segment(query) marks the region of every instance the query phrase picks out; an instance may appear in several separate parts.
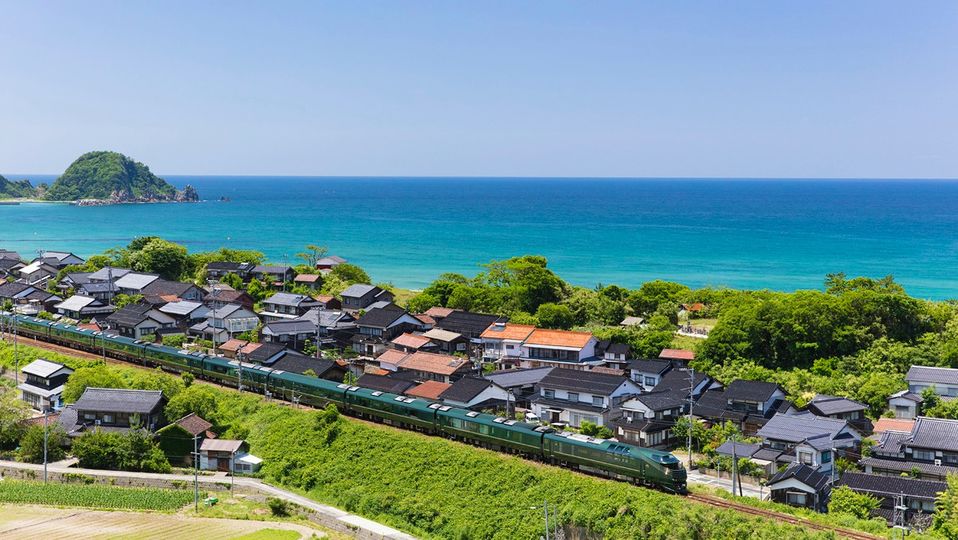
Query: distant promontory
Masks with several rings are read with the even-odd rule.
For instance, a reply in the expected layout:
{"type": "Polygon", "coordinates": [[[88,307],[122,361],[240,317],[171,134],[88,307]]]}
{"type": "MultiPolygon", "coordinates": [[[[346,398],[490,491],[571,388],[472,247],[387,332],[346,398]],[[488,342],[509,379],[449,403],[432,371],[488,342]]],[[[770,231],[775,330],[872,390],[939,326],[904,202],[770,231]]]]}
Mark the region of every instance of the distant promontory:
{"type": "Polygon", "coordinates": [[[42,185],[34,188],[27,180],[12,182],[0,176],[0,198],[33,198],[51,201],[67,201],[85,205],[161,202],[195,202],[200,200],[195,189],[188,185],[181,191],[151,172],[147,166],[117,152],[107,151],[95,151],[84,154],[74,161],[58,179],[49,187],[42,185]]]}

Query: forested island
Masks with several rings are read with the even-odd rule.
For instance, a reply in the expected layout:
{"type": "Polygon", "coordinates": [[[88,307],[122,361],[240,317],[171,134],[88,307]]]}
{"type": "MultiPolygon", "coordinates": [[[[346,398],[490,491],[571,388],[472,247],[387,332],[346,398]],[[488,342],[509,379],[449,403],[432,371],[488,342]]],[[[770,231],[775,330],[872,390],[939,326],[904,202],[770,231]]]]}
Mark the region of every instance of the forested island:
{"type": "Polygon", "coordinates": [[[178,190],[163,179],[153,174],[146,165],[117,152],[107,151],[95,151],[86,153],[73,162],[52,185],[41,184],[35,187],[27,180],[10,181],[0,176],[0,199],[17,198],[67,202],[73,202],[82,205],[160,202],[195,202],[199,200],[196,190],[188,184],[183,190],[178,190]]]}

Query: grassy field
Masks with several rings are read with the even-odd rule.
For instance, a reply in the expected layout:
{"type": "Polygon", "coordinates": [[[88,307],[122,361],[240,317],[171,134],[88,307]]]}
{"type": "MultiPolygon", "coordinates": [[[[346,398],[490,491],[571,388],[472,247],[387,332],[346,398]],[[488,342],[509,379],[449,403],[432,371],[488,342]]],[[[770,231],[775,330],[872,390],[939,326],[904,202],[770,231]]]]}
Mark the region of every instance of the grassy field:
{"type": "Polygon", "coordinates": [[[163,540],[171,538],[191,538],[207,540],[295,540],[326,537],[323,533],[300,525],[252,521],[198,518],[189,516],[148,513],[82,510],[0,504],[0,538],[71,538],[125,540],[163,540]]]}
{"type": "Polygon", "coordinates": [[[87,508],[140,510],[172,511],[183,507],[193,501],[193,491],[179,490],[135,488],[123,488],[110,486],[78,484],[43,483],[11,480],[0,481],[0,503],[33,504],[87,508]]]}

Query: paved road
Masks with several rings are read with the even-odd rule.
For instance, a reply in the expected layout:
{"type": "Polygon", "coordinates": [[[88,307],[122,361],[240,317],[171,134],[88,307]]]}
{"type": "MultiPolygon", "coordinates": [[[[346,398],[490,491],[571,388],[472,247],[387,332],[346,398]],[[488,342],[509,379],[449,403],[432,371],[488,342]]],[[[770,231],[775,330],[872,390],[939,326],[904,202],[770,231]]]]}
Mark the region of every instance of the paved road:
{"type": "MultiPolygon", "coordinates": [[[[728,492],[732,492],[732,483],[730,479],[705,475],[693,470],[688,472],[688,482],[691,483],[706,485],[723,489],[728,492]]],[[[768,489],[746,483],[742,483],[742,492],[744,496],[752,497],[762,499],[767,499],[770,493],[768,489]]]]}
{"type": "MultiPolygon", "coordinates": [[[[321,504],[292,492],[267,484],[255,478],[235,477],[234,481],[236,486],[251,488],[268,495],[280,498],[304,507],[355,528],[363,529],[379,537],[390,540],[415,540],[415,537],[392,528],[330,506],[321,504]]],[[[134,478],[185,481],[191,480],[191,476],[176,474],[161,474],[74,468],[49,463],[47,472],[83,474],[91,476],[110,478],[134,478]]],[[[43,465],[31,464],[0,460],[0,466],[19,469],[38,471],[38,477],[42,476],[43,465]]],[[[222,483],[229,480],[220,475],[198,476],[199,484],[222,483]]]]}

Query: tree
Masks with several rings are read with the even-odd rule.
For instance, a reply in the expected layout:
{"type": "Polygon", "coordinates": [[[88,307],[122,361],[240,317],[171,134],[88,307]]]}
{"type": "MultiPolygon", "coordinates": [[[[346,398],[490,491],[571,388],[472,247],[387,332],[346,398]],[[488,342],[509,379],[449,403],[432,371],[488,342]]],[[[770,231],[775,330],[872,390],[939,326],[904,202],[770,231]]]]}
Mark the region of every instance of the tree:
{"type": "Polygon", "coordinates": [[[360,283],[370,283],[371,281],[370,277],[363,269],[356,265],[349,263],[343,263],[333,267],[330,274],[350,285],[360,283]]]}
{"type": "Polygon", "coordinates": [[[134,295],[118,294],[115,295],[112,303],[119,309],[128,305],[133,304],[140,303],[143,299],[143,295],[134,295]]]}
{"type": "Polygon", "coordinates": [[[105,432],[99,429],[89,432],[74,440],[72,447],[72,451],[79,461],[80,467],[97,469],[120,470],[138,472],[169,472],[171,467],[164,453],[148,431],[134,426],[125,434],[114,432],[105,432]]]}
{"type": "Polygon", "coordinates": [[[270,292],[264,284],[255,278],[250,280],[248,285],[246,291],[254,301],[259,302],[263,300],[268,296],[270,292]]]}
{"type": "Polygon", "coordinates": [[[440,306],[441,304],[438,298],[426,292],[422,292],[411,298],[410,299],[407,304],[407,310],[413,313],[422,313],[435,306],[440,306]]]}
{"type": "Polygon", "coordinates": [[[938,495],[935,507],[936,508],[932,528],[941,536],[949,540],[958,540],[958,475],[950,474],[947,477],[947,486],[946,490],[938,495]]]}
{"type": "Polygon", "coordinates": [[[24,430],[22,422],[30,417],[30,408],[23,400],[19,399],[15,390],[7,387],[0,384],[0,449],[5,448],[10,448],[16,445],[17,441],[23,436],[24,430]]]}
{"type": "Polygon", "coordinates": [[[192,385],[178,393],[169,400],[165,409],[165,415],[171,422],[193,413],[211,422],[216,419],[217,406],[216,391],[206,385],[192,385]]]}
{"type": "MultiPolygon", "coordinates": [[[[44,426],[39,423],[28,428],[20,441],[19,458],[23,461],[31,463],[42,463],[44,458],[44,426]]],[[[58,461],[64,458],[66,454],[64,447],[68,444],[69,439],[65,431],[56,422],[47,426],[47,462],[58,461]]]]}
{"type": "Polygon", "coordinates": [[[567,305],[551,303],[540,304],[535,315],[542,327],[553,329],[570,329],[574,323],[574,315],[567,305]]]}
{"type": "Polygon", "coordinates": [[[318,260],[324,257],[328,252],[328,248],[324,246],[319,246],[312,244],[306,245],[306,251],[297,254],[297,257],[303,259],[310,268],[315,269],[318,260]]]}
{"type": "Polygon", "coordinates": [[[677,283],[660,280],[654,280],[643,284],[640,288],[629,294],[628,302],[634,313],[648,315],[655,313],[661,305],[666,304],[677,305],[690,293],[690,289],[684,285],[677,283]]]}
{"type": "Polygon", "coordinates": [[[841,486],[832,490],[828,507],[829,513],[842,513],[849,514],[860,519],[869,519],[871,516],[871,512],[877,509],[880,502],[876,497],[866,494],[861,494],[854,491],[846,486],[841,486]]]}
{"type": "Polygon", "coordinates": [[[580,432],[584,435],[591,436],[591,437],[607,439],[612,437],[613,435],[612,431],[607,426],[598,426],[597,424],[587,421],[583,421],[580,425],[580,432]]]}
{"type": "Polygon", "coordinates": [[[104,388],[127,388],[128,386],[121,376],[114,370],[105,365],[97,365],[95,366],[78,368],[69,378],[64,388],[63,397],[64,401],[71,403],[75,402],[82,394],[87,387],[104,388]]]}
{"type": "Polygon", "coordinates": [[[236,290],[242,289],[243,285],[243,280],[236,274],[232,272],[228,272],[220,281],[236,290]]]}
{"type": "Polygon", "coordinates": [[[350,371],[347,371],[344,376],[343,383],[350,385],[354,385],[358,383],[358,378],[355,374],[350,371]]]}
{"type": "Polygon", "coordinates": [[[133,250],[130,256],[133,269],[143,272],[155,273],[168,280],[177,280],[189,273],[191,263],[186,247],[158,238],[151,238],[139,251],[133,250]]]}

